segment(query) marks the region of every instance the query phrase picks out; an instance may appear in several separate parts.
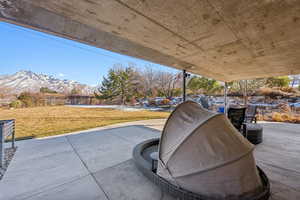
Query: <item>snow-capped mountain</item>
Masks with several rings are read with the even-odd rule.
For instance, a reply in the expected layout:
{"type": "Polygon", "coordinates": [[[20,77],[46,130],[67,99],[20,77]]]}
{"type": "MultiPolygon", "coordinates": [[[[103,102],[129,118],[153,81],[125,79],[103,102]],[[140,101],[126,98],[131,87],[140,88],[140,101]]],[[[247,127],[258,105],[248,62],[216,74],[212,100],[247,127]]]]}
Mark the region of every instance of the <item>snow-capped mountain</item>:
{"type": "Polygon", "coordinates": [[[82,94],[86,95],[93,93],[95,88],[85,84],[81,84],[75,81],[69,80],[64,80],[58,79],[52,76],[41,74],[37,74],[33,72],[29,71],[20,71],[11,75],[0,75],[0,88],[6,88],[10,90],[10,93],[18,94],[22,92],[39,92],[41,87],[46,87],[52,90],[63,93],[70,93],[74,88],[82,94]]]}

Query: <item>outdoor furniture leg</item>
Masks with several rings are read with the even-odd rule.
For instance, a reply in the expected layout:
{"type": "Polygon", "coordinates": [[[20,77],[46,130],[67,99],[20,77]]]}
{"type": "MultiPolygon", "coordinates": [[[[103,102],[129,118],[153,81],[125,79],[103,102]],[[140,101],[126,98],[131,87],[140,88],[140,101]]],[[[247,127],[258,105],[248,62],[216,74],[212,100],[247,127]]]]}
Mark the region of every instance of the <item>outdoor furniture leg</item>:
{"type": "Polygon", "coordinates": [[[242,134],[247,140],[247,123],[243,123],[242,128],[242,134]]]}
{"type": "Polygon", "coordinates": [[[252,123],[245,123],[244,127],[246,128],[244,128],[246,131],[246,138],[247,138],[250,143],[251,141],[251,143],[256,145],[257,144],[262,143],[263,139],[263,127],[261,125],[252,123]]]}

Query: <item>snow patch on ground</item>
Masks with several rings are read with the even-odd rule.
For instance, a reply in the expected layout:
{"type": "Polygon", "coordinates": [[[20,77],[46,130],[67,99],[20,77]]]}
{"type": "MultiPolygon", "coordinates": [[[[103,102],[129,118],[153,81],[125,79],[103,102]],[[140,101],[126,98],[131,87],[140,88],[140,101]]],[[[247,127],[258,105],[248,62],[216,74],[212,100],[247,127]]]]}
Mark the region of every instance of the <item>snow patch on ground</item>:
{"type": "Polygon", "coordinates": [[[161,111],[166,109],[164,109],[156,107],[134,107],[130,106],[114,105],[66,105],[70,107],[88,108],[102,108],[113,109],[125,111],[141,111],[145,110],[156,111],[161,111]]]}

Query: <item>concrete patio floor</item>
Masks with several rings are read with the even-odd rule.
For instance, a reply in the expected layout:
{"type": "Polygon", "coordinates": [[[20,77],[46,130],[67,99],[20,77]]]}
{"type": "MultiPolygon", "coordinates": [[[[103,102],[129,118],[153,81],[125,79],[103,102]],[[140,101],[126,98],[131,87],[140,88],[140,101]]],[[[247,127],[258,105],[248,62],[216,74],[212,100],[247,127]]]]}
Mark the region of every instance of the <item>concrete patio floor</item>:
{"type": "MultiPolygon", "coordinates": [[[[110,126],[44,139],[36,139],[17,142],[18,150],[7,171],[0,183],[0,200],[84,200],[157,200],[161,199],[170,200],[175,199],[162,193],[159,188],[146,179],[135,167],[131,159],[133,147],[141,141],[159,136],[165,120],[147,120],[110,126]]],[[[255,155],[259,165],[267,174],[271,182],[272,195],[270,200],[300,200],[300,125],[277,123],[264,123],[264,143],[256,146],[255,155]]]]}

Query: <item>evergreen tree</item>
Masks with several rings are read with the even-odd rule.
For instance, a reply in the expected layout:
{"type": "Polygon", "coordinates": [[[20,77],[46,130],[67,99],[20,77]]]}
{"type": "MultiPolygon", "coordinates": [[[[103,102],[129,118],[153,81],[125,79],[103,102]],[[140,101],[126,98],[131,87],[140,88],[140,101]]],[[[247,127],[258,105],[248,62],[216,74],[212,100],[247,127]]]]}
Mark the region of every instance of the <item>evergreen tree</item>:
{"type": "Polygon", "coordinates": [[[58,93],[54,90],[52,90],[47,87],[41,87],[40,90],[41,93],[58,93]]]}
{"type": "Polygon", "coordinates": [[[78,89],[74,87],[71,91],[71,95],[76,95],[80,94],[79,90],[78,89]]]}
{"type": "Polygon", "coordinates": [[[291,80],[288,76],[279,76],[277,77],[273,77],[267,78],[267,81],[266,82],[267,86],[272,88],[273,87],[288,87],[291,80]]]}
{"type": "Polygon", "coordinates": [[[119,98],[122,104],[126,104],[126,102],[130,101],[132,97],[134,97],[138,92],[138,88],[137,90],[138,83],[135,79],[136,74],[132,67],[127,67],[125,68],[118,68],[110,69],[108,74],[108,78],[104,77],[100,88],[98,89],[98,93],[95,93],[95,96],[100,99],[110,100],[114,100],[118,98],[119,98]]]}
{"type": "Polygon", "coordinates": [[[218,81],[214,80],[215,79],[210,79],[203,77],[193,76],[190,80],[187,85],[187,88],[191,90],[194,94],[200,91],[208,95],[213,94],[222,90],[223,88],[218,81]]]}

